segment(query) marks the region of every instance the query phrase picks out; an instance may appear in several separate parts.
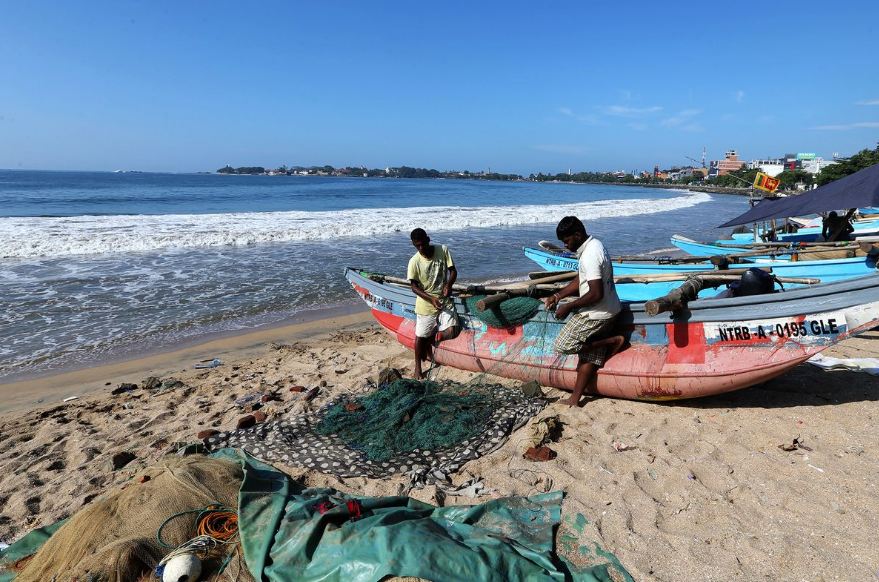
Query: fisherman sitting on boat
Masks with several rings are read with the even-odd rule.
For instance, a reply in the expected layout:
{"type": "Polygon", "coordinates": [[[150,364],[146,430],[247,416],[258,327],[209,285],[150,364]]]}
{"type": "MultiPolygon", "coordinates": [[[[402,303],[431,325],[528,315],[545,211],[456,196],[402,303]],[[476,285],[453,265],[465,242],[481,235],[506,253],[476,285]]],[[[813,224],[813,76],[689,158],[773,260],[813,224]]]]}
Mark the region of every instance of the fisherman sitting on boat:
{"type": "Polygon", "coordinates": [[[844,217],[840,217],[835,211],[831,211],[827,217],[823,221],[822,236],[825,241],[833,242],[838,241],[846,241],[850,240],[849,235],[854,232],[854,228],[851,222],[851,219],[857,209],[850,209],[844,217]]]}
{"type": "Polygon", "coordinates": [[[441,341],[457,337],[461,330],[454,304],[450,296],[457,274],[451,254],[445,245],[430,245],[430,238],[422,228],[416,228],[410,234],[411,243],[418,250],[409,261],[407,274],[413,293],[417,296],[415,307],[416,316],[415,345],[415,378],[419,379],[423,378],[422,361],[427,359],[429,349],[441,341]]]}
{"type": "Polygon", "coordinates": [[[562,319],[573,313],[558,335],[554,346],[556,351],[562,354],[579,354],[575,387],[567,405],[577,405],[586,388],[596,375],[598,367],[602,366],[607,356],[607,345],[618,350],[624,340],[620,335],[600,341],[594,341],[612,330],[614,320],[621,307],[614,283],[611,259],[600,240],[588,235],[582,222],[574,216],[567,216],[560,221],[556,230],[557,237],[569,251],[575,252],[578,258],[578,277],[560,291],[547,298],[544,303],[548,309],[556,308],[556,319],[562,319]],[[561,299],[578,294],[579,298],[560,304],[561,299]]]}

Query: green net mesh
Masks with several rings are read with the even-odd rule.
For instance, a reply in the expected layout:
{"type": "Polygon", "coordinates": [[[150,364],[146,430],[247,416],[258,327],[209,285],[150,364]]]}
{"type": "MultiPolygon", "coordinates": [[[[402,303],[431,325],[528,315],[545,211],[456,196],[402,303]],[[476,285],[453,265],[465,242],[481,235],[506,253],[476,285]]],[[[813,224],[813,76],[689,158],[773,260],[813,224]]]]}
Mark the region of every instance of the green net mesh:
{"type": "Polygon", "coordinates": [[[465,299],[469,313],[490,327],[508,327],[517,325],[529,320],[539,311],[542,302],[538,299],[527,297],[514,297],[494,305],[483,311],[479,311],[476,305],[478,301],[484,299],[486,295],[478,295],[465,299]]]}
{"type": "Polygon", "coordinates": [[[450,447],[478,434],[493,414],[495,402],[489,393],[477,386],[468,386],[452,383],[442,385],[436,382],[399,379],[367,395],[330,405],[315,431],[323,435],[337,434],[348,446],[361,451],[371,460],[384,461],[397,454],[418,450],[434,450],[450,447]]]}

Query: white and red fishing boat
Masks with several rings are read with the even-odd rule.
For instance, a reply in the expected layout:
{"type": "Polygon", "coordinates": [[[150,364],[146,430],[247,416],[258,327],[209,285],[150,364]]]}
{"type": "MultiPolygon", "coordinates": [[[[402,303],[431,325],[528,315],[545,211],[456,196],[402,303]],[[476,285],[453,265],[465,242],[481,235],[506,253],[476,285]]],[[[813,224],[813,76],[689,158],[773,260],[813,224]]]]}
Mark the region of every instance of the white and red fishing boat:
{"type": "MultiPolygon", "coordinates": [[[[618,319],[618,332],[628,339],[624,348],[610,358],[599,371],[594,392],[611,397],[647,400],[683,399],[728,392],[770,380],[839,341],[879,325],[879,273],[858,278],[764,295],[692,301],[676,312],[648,316],[644,303],[625,303],[618,319]]],[[[561,356],[553,352],[553,343],[564,323],[542,308],[526,322],[502,328],[490,327],[459,297],[453,298],[464,330],[456,339],[442,342],[435,350],[436,361],[441,365],[525,381],[534,379],[541,384],[571,391],[575,381],[577,356],[561,356]]],[[[412,350],[415,336],[415,297],[407,285],[388,282],[389,277],[349,268],[345,276],[370,308],[375,319],[402,344],[412,350]]]]}

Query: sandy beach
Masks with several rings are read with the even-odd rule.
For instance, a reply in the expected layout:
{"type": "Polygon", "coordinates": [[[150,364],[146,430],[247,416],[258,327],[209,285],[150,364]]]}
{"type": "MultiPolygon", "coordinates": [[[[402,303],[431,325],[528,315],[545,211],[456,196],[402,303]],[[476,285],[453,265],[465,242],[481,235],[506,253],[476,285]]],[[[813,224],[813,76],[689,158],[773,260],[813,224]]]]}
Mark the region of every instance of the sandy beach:
{"type": "MultiPolygon", "coordinates": [[[[723,396],[664,404],[598,398],[575,410],[553,401],[537,418],[559,416],[564,428],[559,440],[549,445],[559,456],[547,462],[533,462],[522,458],[529,432],[527,426],[515,432],[502,448],[464,466],[454,478],[455,484],[480,476],[491,493],[478,497],[447,497],[445,504],[471,504],[501,496],[565,490],[564,512],[580,512],[588,518],[587,539],[614,553],[637,580],[871,580],[879,569],[874,533],[879,529],[879,444],[874,431],[879,412],[879,379],[861,372],[824,371],[806,363],[772,382],[723,396]]],[[[362,393],[380,370],[390,366],[411,374],[411,355],[361,313],[224,339],[172,353],[0,387],[0,541],[11,542],[30,530],[68,516],[97,497],[123,487],[178,442],[197,442],[200,430],[231,430],[245,413],[234,400],[255,392],[276,392],[280,398],[260,409],[271,419],[315,409],[342,393],[362,393]],[[292,386],[319,387],[318,397],[308,403],[292,386]],[[131,452],[135,459],[114,471],[112,457],[119,452],[131,452]],[[221,367],[193,370],[193,363],[216,357],[223,360],[221,367]],[[122,382],[137,383],[138,389],[111,394],[122,382]],[[163,382],[159,388],[143,388],[149,375],[163,382]],[[73,394],[79,399],[60,402],[73,394]]],[[[278,467],[309,486],[326,485],[361,495],[397,494],[405,479],[338,478],[296,467],[278,467]]],[[[879,356],[879,331],[841,343],[825,354],[840,357],[879,356]]],[[[439,378],[467,381],[472,374],[441,368],[439,378]]],[[[436,503],[434,486],[410,492],[414,498],[436,503]]],[[[564,394],[547,388],[546,395],[553,400],[564,394]]]]}

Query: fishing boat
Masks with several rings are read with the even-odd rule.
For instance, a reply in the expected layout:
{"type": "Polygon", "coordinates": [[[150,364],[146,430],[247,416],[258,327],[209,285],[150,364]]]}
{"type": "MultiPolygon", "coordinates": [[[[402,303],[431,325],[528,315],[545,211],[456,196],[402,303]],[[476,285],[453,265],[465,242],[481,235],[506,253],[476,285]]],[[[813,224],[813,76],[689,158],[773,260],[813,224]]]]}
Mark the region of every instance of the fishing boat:
{"type": "MultiPolygon", "coordinates": [[[[767,255],[741,258],[732,266],[739,267],[755,266],[771,268],[774,275],[786,278],[816,278],[825,283],[871,274],[877,270],[877,254],[868,255],[860,257],[795,261],[772,258],[767,255]]],[[[695,255],[707,257],[704,262],[679,262],[672,258],[656,257],[654,261],[627,261],[618,259],[613,261],[614,275],[644,275],[677,272],[697,273],[716,270],[715,266],[706,259],[710,256],[730,255],[736,251],[727,247],[713,246],[696,242],[676,234],[672,239],[684,247],[691,243],[702,247],[701,252],[707,253],[695,255]],[[709,254],[707,248],[714,248],[715,252],[709,254]]],[[[565,271],[578,269],[577,260],[571,253],[524,247],[525,256],[548,271],[565,271]]],[[[628,300],[644,300],[652,298],[643,294],[647,290],[639,291],[633,287],[631,291],[638,292],[637,296],[627,296],[628,300]]],[[[801,252],[801,257],[807,257],[809,252],[801,252]]],[[[747,252],[752,249],[744,248],[740,252],[747,252]]]]}
{"type": "MultiPolygon", "coordinates": [[[[618,332],[625,336],[628,344],[599,370],[593,391],[604,396],[644,400],[663,400],[699,397],[728,392],[770,380],[839,341],[879,325],[879,273],[864,277],[766,295],[692,301],[680,311],[649,316],[646,310],[652,304],[625,302],[618,318],[618,332]]],[[[463,327],[459,337],[443,342],[433,350],[437,363],[459,369],[481,372],[523,381],[535,380],[541,384],[571,391],[575,383],[577,356],[557,355],[552,346],[564,323],[542,308],[527,322],[504,328],[488,327],[459,295],[453,299],[463,327]]],[[[345,276],[370,309],[375,319],[403,345],[413,350],[415,335],[415,297],[408,286],[390,283],[385,277],[349,267],[345,276]]]]}
{"type": "MultiPolygon", "coordinates": [[[[795,232],[776,232],[773,239],[782,242],[815,242],[823,239],[822,234],[823,226],[807,226],[801,227],[795,232]]],[[[872,218],[852,221],[854,231],[851,235],[852,237],[869,236],[874,236],[879,234],[879,220],[872,218]]],[[[722,240],[717,242],[752,242],[756,239],[753,232],[733,234],[731,240],[722,240]]],[[[762,235],[764,230],[763,228],[757,228],[758,237],[762,235]]]]}
{"type": "MultiPolygon", "coordinates": [[[[692,256],[701,256],[708,257],[723,254],[731,254],[748,252],[751,249],[746,246],[735,246],[732,241],[727,245],[712,243],[699,242],[684,236],[675,234],[671,238],[671,244],[679,249],[692,256]]],[[[785,260],[790,260],[790,254],[784,254],[774,258],[785,260]]],[[[769,259],[769,254],[760,257],[769,259]]]]}

